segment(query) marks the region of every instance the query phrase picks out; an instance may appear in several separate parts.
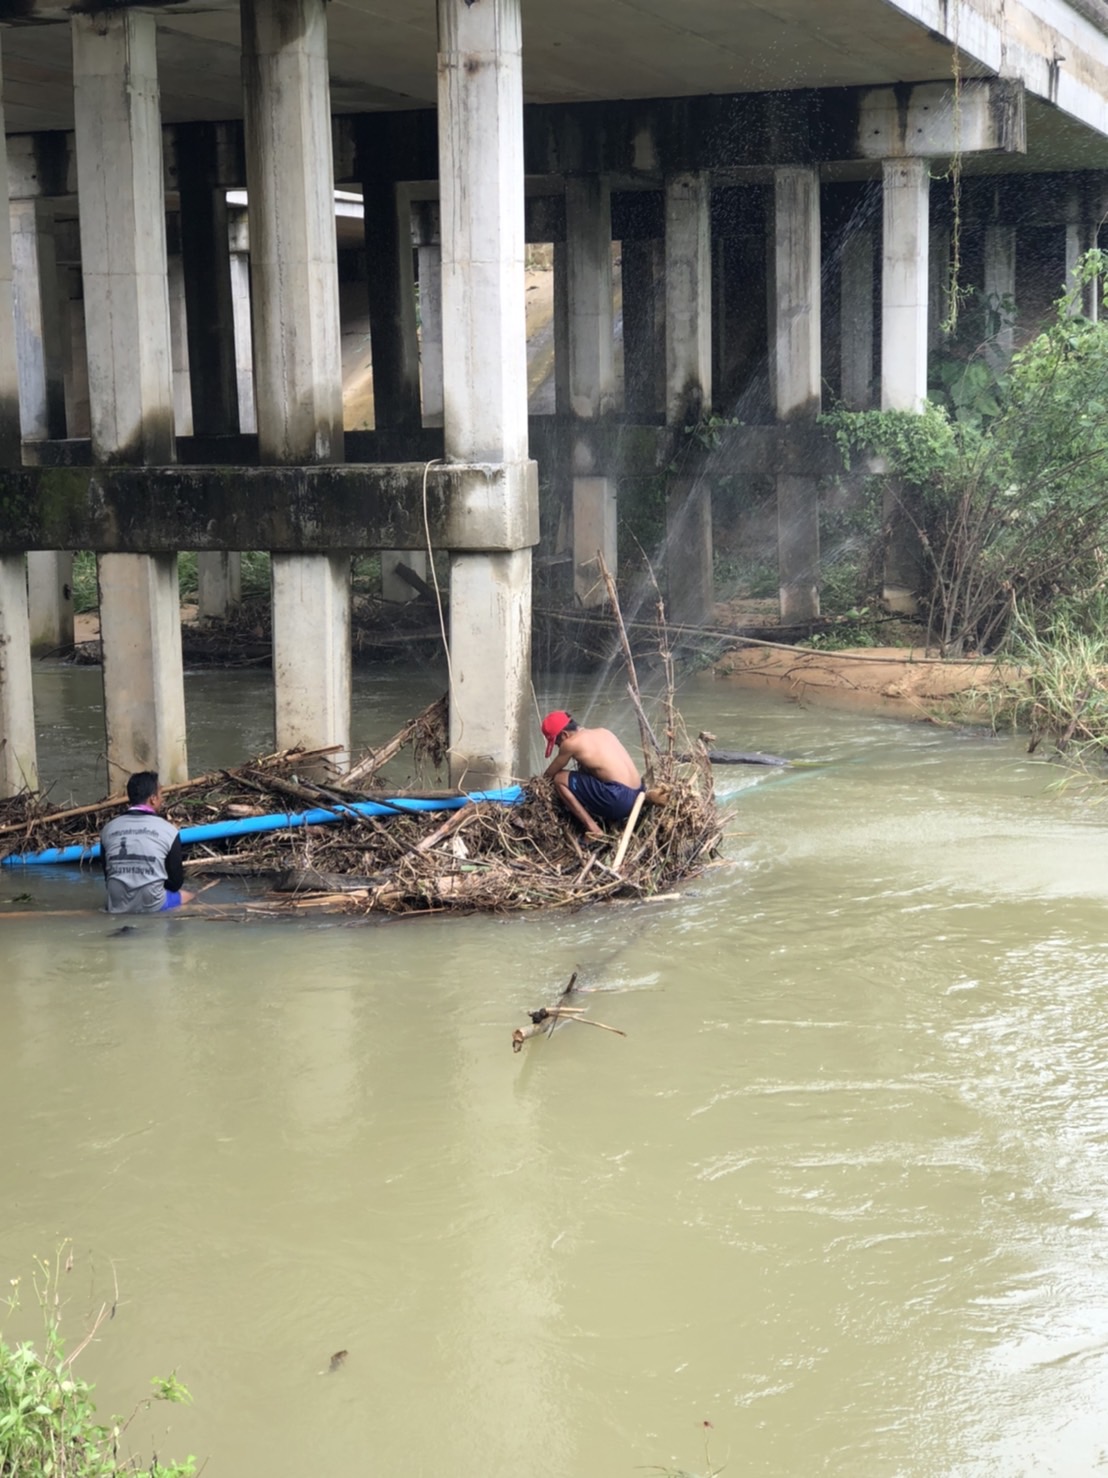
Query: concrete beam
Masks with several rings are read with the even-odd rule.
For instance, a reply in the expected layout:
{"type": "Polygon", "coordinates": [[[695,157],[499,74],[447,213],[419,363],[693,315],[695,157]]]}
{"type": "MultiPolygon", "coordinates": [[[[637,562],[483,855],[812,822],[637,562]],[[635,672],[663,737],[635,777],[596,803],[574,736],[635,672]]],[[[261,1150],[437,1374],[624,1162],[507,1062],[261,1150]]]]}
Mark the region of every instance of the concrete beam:
{"type": "MultiPolygon", "coordinates": [[[[378,467],[326,464],[295,467],[49,467],[0,469],[0,552],[80,548],[103,552],[160,553],[182,548],[202,551],[267,549],[273,552],[319,554],[335,549],[415,548],[424,546],[423,499],[425,463],[378,467]]],[[[537,467],[530,463],[454,464],[430,468],[426,475],[427,511],[433,547],[455,551],[496,552],[530,547],[538,542],[537,467]]]]}

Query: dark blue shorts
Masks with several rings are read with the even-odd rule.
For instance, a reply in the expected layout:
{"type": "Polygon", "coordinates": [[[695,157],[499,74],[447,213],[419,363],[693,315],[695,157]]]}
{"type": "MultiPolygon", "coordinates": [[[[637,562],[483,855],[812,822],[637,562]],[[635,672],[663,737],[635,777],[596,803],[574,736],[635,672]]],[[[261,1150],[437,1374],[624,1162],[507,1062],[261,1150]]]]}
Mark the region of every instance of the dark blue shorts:
{"type": "Polygon", "coordinates": [[[168,911],[180,907],[182,903],[181,894],[179,891],[171,891],[167,889],[165,892],[165,900],[159,911],[168,911]]]}
{"type": "Polygon", "coordinates": [[[579,770],[570,772],[568,783],[569,788],[585,809],[597,820],[614,821],[625,820],[630,814],[636,799],[642,792],[642,784],[636,789],[619,783],[600,780],[579,770]]]}

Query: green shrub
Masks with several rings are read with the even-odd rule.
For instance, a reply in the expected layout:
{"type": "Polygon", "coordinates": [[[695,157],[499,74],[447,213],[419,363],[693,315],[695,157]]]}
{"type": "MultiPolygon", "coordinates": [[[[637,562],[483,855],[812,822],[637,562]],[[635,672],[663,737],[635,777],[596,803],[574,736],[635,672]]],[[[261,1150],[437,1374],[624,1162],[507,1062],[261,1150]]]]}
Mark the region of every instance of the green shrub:
{"type": "MultiPolygon", "coordinates": [[[[157,1400],[189,1402],[188,1392],[173,1376],[153,1381],[154,1394],[141,1400],[127,1418],[98,1419],[92,1395],[93,1387],[73,1373],[74,1361],[112,1311],[103,1306],[91,1329],[71,1353],[67,1353],[61,1331],[62,1285],[74,1263],[63,1245],[53,1263],[38,1259],[32,1281],[44,1321],[41,1351],[28,1341],[10,1345],[0,1336],[0,1478],[118,1478],[141,1471],[151,1478],[190,1478],[195,1472],[195,1459],[166,1464],[156,1459],[140,1459],[125,1450],[127,1430],[136,1415],[157,1400]]],[[[9,1313],[18,1308],[19,1279],[14,1279],[6,1303],[9,1313]]]]}

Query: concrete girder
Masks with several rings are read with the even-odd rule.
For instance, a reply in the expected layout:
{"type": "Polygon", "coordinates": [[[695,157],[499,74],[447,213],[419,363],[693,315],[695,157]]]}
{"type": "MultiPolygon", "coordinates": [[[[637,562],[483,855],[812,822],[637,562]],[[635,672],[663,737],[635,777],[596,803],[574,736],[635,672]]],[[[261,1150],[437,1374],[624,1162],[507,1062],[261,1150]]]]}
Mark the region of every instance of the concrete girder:
{"type": "Polygon", "coordinates": [[[267,549],[277,553],[325,554],[332,550],[425,548],[424,483],[426,479],[426,517],[433,548],[461,552],[510,552],[538,543],[537,466],[529,461],[520,463],[370,466],[323,464],[292,467],[44,467],[0,470],[0,552],[81,548],[97,552],[162,553],[184,548],[203,551],[267,549]]]}
{"type": "MultiPolygon", "coordinates": [[[[524,152],[527,177],[596,173],[627,181],[661,181],[666,174],[704,170],[721,175],[793,165],[874,163],[885,157],[947,157],[952,154],[1012,154],[1026,151],[1025,93],[1020,81],[1001,77],[965,80],[956,110],[950,80],[888,86],[551,105],[524,107],[524,152]]],[[[433,181],[438,177],[434,112],[334,117],[335,180],[433,181]]],[[[14,134],[9,140],[9,197],[15,199],[76,195],[72,133],[14,134]]],[[[232,121],[211,126],[220,185],[238,189],[246,183],[242,123],[232,121]]],[[[177,189],[180,151],[191,137],[189,125],[165,125],[166,190],[177,189]]]]}

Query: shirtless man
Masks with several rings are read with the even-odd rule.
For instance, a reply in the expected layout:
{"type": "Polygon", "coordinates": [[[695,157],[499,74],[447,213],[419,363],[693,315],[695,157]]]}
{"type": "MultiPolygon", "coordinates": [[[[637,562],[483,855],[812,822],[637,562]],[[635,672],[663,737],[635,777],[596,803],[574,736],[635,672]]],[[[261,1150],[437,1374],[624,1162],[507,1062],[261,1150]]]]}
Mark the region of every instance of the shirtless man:
{"type": "Polygon", "coordinates": [[[554,781],[559,799],[580,822],[589,841],[606,838],[597,821],[622,821],[628,817],[638,795],[643,789],[641,777],[631,757],[618,738],[606,728],[581,729],[567,712],[554,710],[542,720],[542,732],[547,741],[546,754],[548,758],[557,745],[558,753],[543,774],[554,781]],[[566,770],[570,760],[576,761],[577,769],[566,770]]]}

